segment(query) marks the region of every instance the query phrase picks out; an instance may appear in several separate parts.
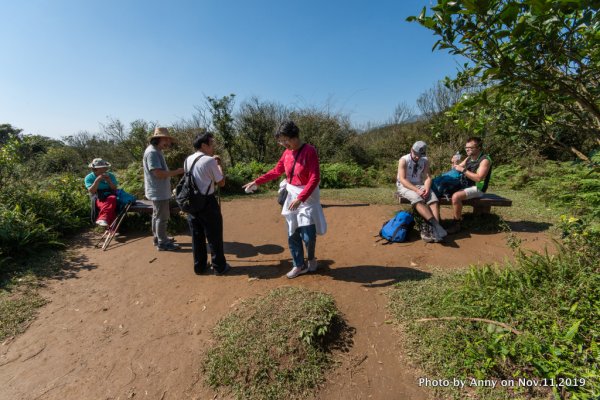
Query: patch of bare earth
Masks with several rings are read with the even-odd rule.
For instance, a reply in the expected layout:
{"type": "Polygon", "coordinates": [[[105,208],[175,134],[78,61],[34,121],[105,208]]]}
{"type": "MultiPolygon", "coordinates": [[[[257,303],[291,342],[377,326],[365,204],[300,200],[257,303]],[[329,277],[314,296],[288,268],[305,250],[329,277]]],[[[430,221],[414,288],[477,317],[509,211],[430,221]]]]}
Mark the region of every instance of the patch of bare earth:
{"type": "MultiPolygon", "coordinates": [[[[381,224],[393,215],[396,207],[324,203],[329,232],[317,240],[317,254],[322,268],[316,273],[289,280],[284,276],[291,266],[285,224],[274,199],[248,199],[223,203],[227,257],[233,268],[228,276],[197,276],[193,273],[190,236],[176,236],[183,249],[178,252],[157,252],[150,236],[127,237],[125,241],[116,242],[105,252],[92,247],[93,237],[79,240],[80,263],[78,273],[66,279],[51,281],[44,295],[50,302],[39,311],[39,316],[20,337],[7,339],[0,347],[0,399],[204,399],[227,398],[226,394],[215,392],[205,385],[200,368],[201,361],[212,340],[210,330],[220,318],[241,300],[283,285],[298,285],[332,294],[354,333],[350,351],[336,355],[340,365],[330,373],[316,396],[320,399],[425,399],[430,393],[417,385],[418,374],[403,356],[399,343],[401,338],[389,321],[386,292],[394,283],[407,279],[427,279],[434,266],[448,269],[463,267],[471,263],[500,262],[512,256],[504,234],[461,233],[445,245],[425,243],[415,238],[410,243],[383,245],[375,242],[381,224]]],[[[518,232],[526,248],[541,250],[548,242],[546,236],[538,232],[518,232]]]]}

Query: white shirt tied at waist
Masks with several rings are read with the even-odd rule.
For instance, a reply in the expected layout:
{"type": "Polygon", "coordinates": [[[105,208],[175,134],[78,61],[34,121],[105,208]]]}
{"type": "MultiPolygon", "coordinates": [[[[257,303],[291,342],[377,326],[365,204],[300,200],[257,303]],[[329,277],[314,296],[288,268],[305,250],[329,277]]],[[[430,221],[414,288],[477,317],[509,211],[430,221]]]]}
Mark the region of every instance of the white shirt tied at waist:
{"type": "Polygon", "coordinates": [[[301,193],[305,186],[295,186],[290,184],[284,179],[280,184],[280,190],[284,187],[288,190],[288,194],[281,213],[285,218],[288,225],[288,236],[292,235],[298,227],[307,226],[315,224],[317,234],[324,235],[327,230],[327,225],[320,201],[320,192],[318,186],[313,192],[310,197],[300,204],[296,210],[289,210],[290,203],[301,193]]]}

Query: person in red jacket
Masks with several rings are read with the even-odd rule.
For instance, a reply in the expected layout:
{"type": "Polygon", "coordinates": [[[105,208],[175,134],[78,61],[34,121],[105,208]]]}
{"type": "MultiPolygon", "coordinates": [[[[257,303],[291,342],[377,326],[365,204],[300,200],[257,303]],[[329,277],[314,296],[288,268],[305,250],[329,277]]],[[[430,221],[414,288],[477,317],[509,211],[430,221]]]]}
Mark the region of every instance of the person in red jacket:
{"type": "Polygon", "coordinates": [[[302,142],[299,136],[299,129],[293,121],[285,121],[280,126],[275,135],[279,143],[286,149],[274,168],[255,180],[244,185],[244,189],[248,192],[252,191],[257,186],[276,179],[285,172],[286,178],[280,183],[280,191],[286,189],[287,193],[281,214],[285,217],[288,227],[288,244],[292,256],[293,266],[292,270],[288,272],[287,277],[291,279],[308,272],[315,272],[318,267],[315,256],[316,234],[325,234],[327,227],[320,201],[319,185],[320,179],[320,169],[318,156],[316,150],[312,145],[302,142]],[[304,253],[303,242],[306,247],[307,255],[307,261],[304,260],[304,253]]]}

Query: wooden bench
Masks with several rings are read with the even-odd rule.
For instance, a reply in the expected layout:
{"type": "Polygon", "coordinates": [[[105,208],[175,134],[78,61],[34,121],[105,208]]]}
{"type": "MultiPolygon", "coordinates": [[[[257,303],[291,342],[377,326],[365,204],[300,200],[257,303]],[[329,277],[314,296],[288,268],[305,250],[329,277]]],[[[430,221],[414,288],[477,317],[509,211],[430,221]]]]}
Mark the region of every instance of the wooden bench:
{"type": "MultiPolygon", "coordinates": [[[[473,199],[464,200],[463,205],[473,206],[473,214],[489,214],[492,206],[499,207],[508,207],[512,206],[512,200],[490,193],[485,193],[482,197],[473,199]]],[[[404,198],[401,197],[397,191],[394,195],[400,204],[410,204],[410,202],[404,198]]],[[[447,199],[445,196],[439,199],[440,205],[452,205],[451,199],[447,199]]]]}
{"type": "MultiPolygon", "coordinates": [[[[130,206],[129,212],[135,212],[143,214],[152,214],[153,210],[152,201],[144,199],[142,200],[138,200],[130,206]]],[[[171,206],[170,211],[173,214],[179,212],[179,208],[176,204],[171,206]]]]}

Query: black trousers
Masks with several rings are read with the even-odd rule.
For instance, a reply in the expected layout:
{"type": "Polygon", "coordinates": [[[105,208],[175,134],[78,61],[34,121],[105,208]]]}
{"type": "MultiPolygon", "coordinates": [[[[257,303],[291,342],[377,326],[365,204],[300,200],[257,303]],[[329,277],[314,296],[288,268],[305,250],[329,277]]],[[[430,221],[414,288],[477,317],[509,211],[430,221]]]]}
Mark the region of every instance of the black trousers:
{"type": "Polygon", "coordinates": [[[197,214],[188,214],[187,218],[192,238],[192,247],[194,263],[194,272],[199,273],[207,272],[207,258],[206,241],[208,241],[211,253],[211,260],[213,268],[218,272],[222,272],[225,269],[226,263],[223,244],[223,221],[221,211],[215,196],[209,196],[205,209],[197,214]]]}

